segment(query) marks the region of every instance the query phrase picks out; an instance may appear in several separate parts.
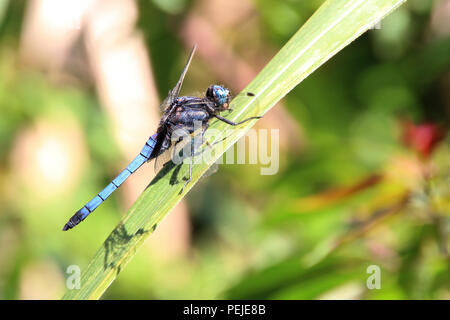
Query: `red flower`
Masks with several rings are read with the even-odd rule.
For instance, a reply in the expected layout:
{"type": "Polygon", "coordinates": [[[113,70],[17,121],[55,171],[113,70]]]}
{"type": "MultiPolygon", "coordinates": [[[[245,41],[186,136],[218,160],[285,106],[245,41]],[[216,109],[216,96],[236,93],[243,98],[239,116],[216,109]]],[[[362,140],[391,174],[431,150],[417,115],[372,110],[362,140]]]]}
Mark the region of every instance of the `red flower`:
{"type": "Polygon", "coordinates": [[[405,145],[419,153],[422,156],[426,158],[432,153],[435,148],[445,137],[445,130],[441,127],[436,124],[432,123],[423,123],[417,125],[411,122],[403,122],[402,140],[405,145]]]}

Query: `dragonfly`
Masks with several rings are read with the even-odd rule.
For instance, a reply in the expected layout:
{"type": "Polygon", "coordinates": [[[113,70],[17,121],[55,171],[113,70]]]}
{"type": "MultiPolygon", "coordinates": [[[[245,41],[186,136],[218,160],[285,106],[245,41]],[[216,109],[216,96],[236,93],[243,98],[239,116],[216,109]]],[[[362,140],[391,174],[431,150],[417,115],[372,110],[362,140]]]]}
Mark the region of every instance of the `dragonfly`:
{"type": "MultiPolygon", "coordinates": [[[[184,96],[179,95],[185,76],[190,65],[196,49],[196,45],[194,45],[191,51],[186,64],[175,87],[170,91],[166,99],[162,102],[161,107],[164,111],[155,134],[151,135],[140,152],[123,171],[116,176],[106,187],[74,214],[64,226],[63,231],[71,229],[75,227],[97,208],[135,172],[145,163],[157,158],[165,152],[170,149],[172,145],[181,142],[181,138],[174,142],[172,141],[173,135],[176,130],[183,130],[193,135],[200,123],[200,134],[203,142],[203,136],[209,125],[210,119],[217,119],[231,126],[236,126],[248,121],[261,118],[263,116],[255,116],[247,118],[239,122],[234,122],[220,115],[223,111],[230,111],[231,92],[223,86],[214,84],[208,87],[204,97],[184,96]]],[[[190,149],[189,177],[180,193],[182,193],[187,184],[191,181],[192,175],[193,160],[195,148],[193,145],[190,149]]],[[[246,95],[254,97],[253,92],[246,95]]],[[[195,139],[191,139],[193,144],[195,139]]]]}

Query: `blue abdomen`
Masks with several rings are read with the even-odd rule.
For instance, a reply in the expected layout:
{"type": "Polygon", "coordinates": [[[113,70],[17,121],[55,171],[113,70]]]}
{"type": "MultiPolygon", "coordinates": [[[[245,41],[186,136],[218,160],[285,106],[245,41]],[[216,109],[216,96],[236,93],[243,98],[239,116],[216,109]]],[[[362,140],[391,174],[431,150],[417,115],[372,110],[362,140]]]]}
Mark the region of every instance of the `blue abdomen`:
{"type": "Polygon", "coordinates": [[[64,226],[63,230],[67,230],[72,228],[78,224],[82,221],[102,203],[118,188],[119,188],[124,181],[141,166],[147,161],[152,160],[151,154],[155,146],[157,134],[154,134],[149,138],[139,154],[135,158],[129,165],[100,192],[91,200],[87,204],[77,211],[75,215],[71,217],[67,224],[64,226]]]}

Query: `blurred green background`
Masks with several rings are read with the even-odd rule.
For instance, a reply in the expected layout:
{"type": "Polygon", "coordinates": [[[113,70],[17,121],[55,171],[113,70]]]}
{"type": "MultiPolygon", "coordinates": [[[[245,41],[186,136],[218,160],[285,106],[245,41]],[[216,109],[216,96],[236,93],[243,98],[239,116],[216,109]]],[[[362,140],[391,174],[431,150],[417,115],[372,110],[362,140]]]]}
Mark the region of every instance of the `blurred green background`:
{"type": "MultiPolygon", "coordinates": [[[[260,165],[221,165],[219,172],[201,181],[157,229],[104,295],[105,299],[450,299],[450,146],[445,134],[450,114],[450,0],[411,0],[355,41],[298,86],[258,124],[258,128],[280,129],[280,170],[273,176],[260,175],[260,165]],[[368,266],[380,267],[381,289],[368,289],[368,266]]],[[[66,290],[67,268],[74,264],[83,268],[154,175],[152,163],[132,177],[85,222],[68,233],[60,230],[68,218],[112,179],[130,161],[157,127],[160,103],[177,79],[193,42],[199,46],[181,93],[202,93],[210,83],[222,83],[238,93],[245,86],[324,1],[226,0],[112,1],[0,0],[0,299],[59,299],[66,290]]]]}

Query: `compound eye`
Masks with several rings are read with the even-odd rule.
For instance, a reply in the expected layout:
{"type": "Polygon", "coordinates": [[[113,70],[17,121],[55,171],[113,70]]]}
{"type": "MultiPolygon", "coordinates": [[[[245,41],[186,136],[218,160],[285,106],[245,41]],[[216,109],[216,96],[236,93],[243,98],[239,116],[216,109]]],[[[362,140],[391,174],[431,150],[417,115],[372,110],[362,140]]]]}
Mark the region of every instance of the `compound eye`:
{"type": "Polygon", "coordinates": [[[229,91],[226,89],[220,86],[216,86],[214,91],[215,95],[216,102],[220,105],[226,104],[229,96],[229,91]]]}

